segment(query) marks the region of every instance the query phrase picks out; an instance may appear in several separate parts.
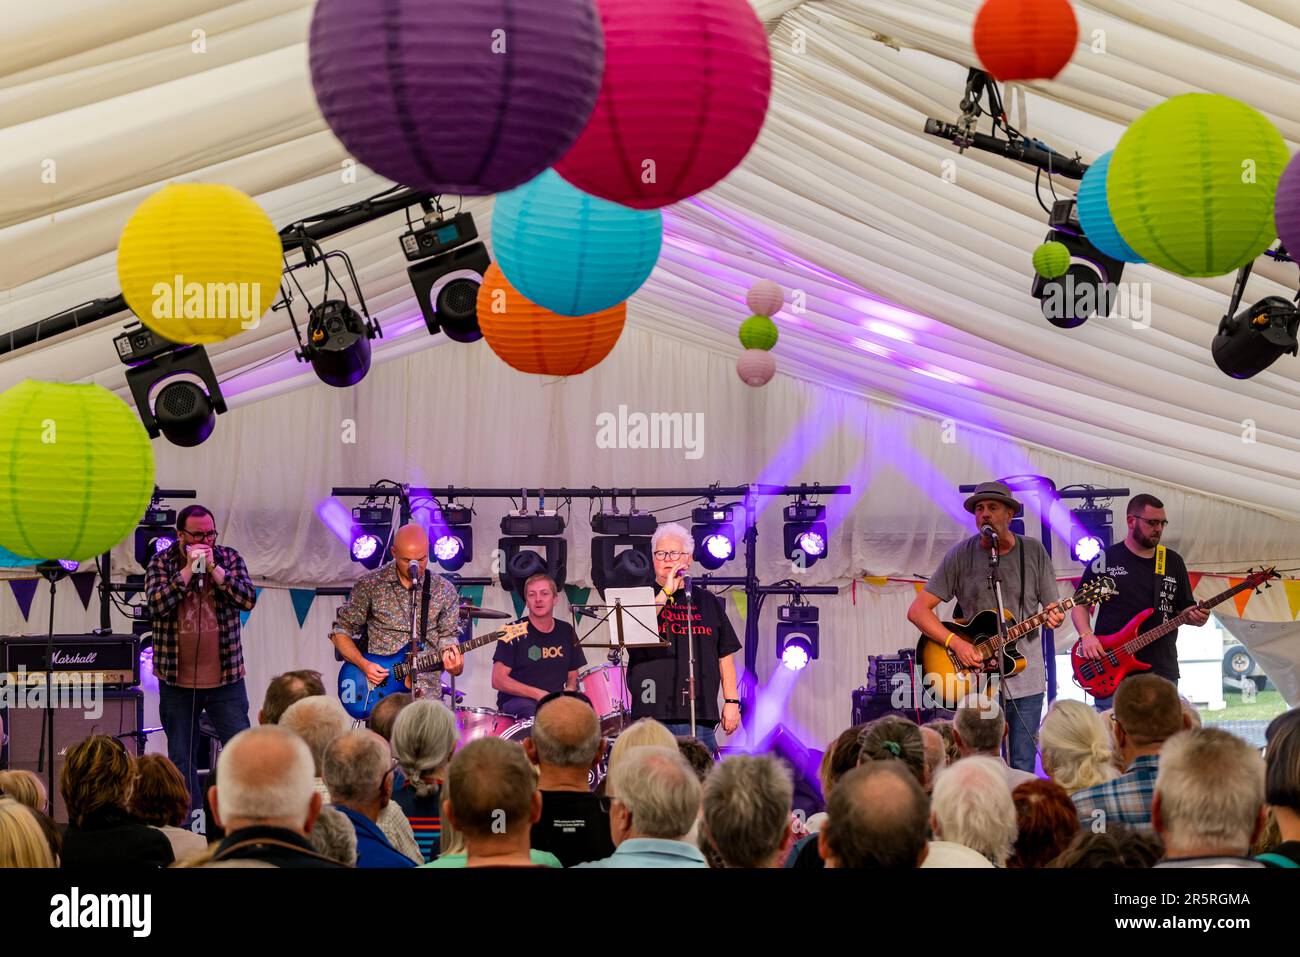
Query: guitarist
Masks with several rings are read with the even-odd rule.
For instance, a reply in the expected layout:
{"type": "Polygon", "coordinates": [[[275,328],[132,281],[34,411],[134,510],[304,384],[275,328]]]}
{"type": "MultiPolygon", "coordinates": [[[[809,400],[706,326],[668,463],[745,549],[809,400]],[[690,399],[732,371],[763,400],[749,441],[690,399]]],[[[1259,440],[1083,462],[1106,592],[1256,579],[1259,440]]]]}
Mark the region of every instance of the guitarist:
{"type": "MultiPolygon", "coordinates": [[[[461,675],[465,663],[457,645],[461,630],[458,595],[454,586],[446,578],[428,572],[429,541],[425,528],[410,523],[400,528],[394,537],[391,551],[394,561],[360,577],[353,588],[348,601],[339,608],[329,638],[345,660],[361,668],[372,687],[383,683],[389,673],[387,669],[366,659],[356,642],[364,627],[368,636],[367,653],[378,655],[395,654],[411,640],[412,588],[418,585],[408,574],[409,563],[414,560],[418,565],[420,593],[416,594],[415,613],[424,621],[423,642],[441,647],[444,666],[451,675],[461,675]],[[424,612],[422,599],[427,593],[428,611],[424,612]]],[[[417,694],[436,695],[438,679],[426,674],[414,678],[417,694]]]]}
{"type": "MultiPolygon", "coordinates": [[[[981,483],[963,505],[974,516],[976,529],[990,524],[995,532],[999,558],[998,573],[1004,608],[1018,620],[1037,614],[1040,608],[1048,612],[1048,626],[1056,629],[1064,620],[1064,613],[1053,607],[1058,598],[1054,569],[1043,545],[1035,539],[1019,537],[1009,530],[1010,521],[1022,507],[1002,482],[981,483]]],[[[955,597],[968,618],[998,605],[988,581],[988,539],[978,533],[951,548],[908,610],[908,620],[932,640],[949,648],[963,665],[980,666],[981,660],[973,644],[949,632],[935,613],[937,606],[955,597]]],[[[1008,765],[1032,773],[1035,765],[1037,732],[1045,691],[1044,656],[1038,631],[1025,634],[1015,646],[1027,661],[1022,673],[1002,680],[1001,694],[1008,727],[1008,765]]]]}
{"type": "MultiPolygon", "coordinates": [[[[1109,548],[1085,570],[1081,585],[1103,574],[1114,578],[1117,594],[1100,608],[1095,625],[1096,632],[1108,635],[1120,630],[1139,612],[1154,608],[1156,612],[1144,624],[1144,631],[1162,624],[1196,603],[1185,564],[1181,556],[1159,544],[1168,522],[1163,503],[1153,495],[1142,493],[1131,498],[1126,510],[1127,538],[1109,548]]],[[[1152,666],[1150,672],[1165,678],[1177,686],[1179,673],[1175,630],[1135,653],[1138,659],[1152,666]]],[[[1104,650],[1091,625],[1092,607],[1077,605],[1070,612],[1080,639],[1080,655],[1099,660],[1104,650]]],[[[1188,614],[1188,622],[1202,626],[1209,618],[1209,610],[1198,608],[1188,614]]],[[[1096,710],[1104,711],[1111,707],[1113,696],[1095,699],[1096,710]]]]}

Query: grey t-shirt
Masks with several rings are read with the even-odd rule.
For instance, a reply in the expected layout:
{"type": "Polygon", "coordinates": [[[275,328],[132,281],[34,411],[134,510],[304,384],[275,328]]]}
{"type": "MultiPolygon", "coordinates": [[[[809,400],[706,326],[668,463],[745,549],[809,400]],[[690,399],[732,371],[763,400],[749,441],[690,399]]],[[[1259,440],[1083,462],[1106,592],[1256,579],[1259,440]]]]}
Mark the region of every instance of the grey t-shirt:
{"type": "MultiPolygon", "coordinates": [[[[1044,547],[1039,541],[1017,536],[1017,545],[1000,557],[999,576],[1004,606],[1019,621],[1038,613],[1042,607],[1059,598],[1053,567],[1044,547]],[[1020,593],[1022,557],[1024,562],[1024,598],[1020,593]]],[[[949,550],[924,588],[945,603],[956,597],[966,620],[987,609],[996,609],[997,602],[988,580],[988,552],[980,547],[980,536],[976,535],[964,540],[949,550]]],[[[1046,683],[1040,631],[1036,630],[1019,638],[1016,648],[1026,659],[1026,669],[1020,674],[1004,681],[1007,697],[1018,698],[1045,692],[1046,683]]]]}

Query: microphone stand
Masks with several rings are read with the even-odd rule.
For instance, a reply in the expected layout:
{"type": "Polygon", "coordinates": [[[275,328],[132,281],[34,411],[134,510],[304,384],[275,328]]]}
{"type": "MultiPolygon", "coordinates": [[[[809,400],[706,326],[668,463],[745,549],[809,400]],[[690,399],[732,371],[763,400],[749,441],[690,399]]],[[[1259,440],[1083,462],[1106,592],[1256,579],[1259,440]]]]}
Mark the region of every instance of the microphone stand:
{"type": "Polygon", "coordinates": [[[55,788],[54,769],[56,748],[54,725],[54,711],[52,699],[52,676],[54,668],[54,622],[56,583],[66,572],[58,562],[43,562],[38,567],[38,571],[50,584],[50,608],[45,661],[45,701],[42,728],[42,741],[38,761],[38,773],[42,762],[47,762],[47,791],[52,812],[54,805],[55,788]]]}
{"type": "Polygon", "coordinates": [[[998,572],[1000,563],[999,540],[996,534],[992,540],[989,556],[989,581],[995,596],[997,607],[997,623],[999,643],[997,665],[997,672],[1001,675],[1001,660],[1002,650],[1005,646],[1007,631],[1004,605],[998,572]]]}
{"type": "Polygon", "coordinates": [[[683,587],[687,600],[686,605],[688,645],[688,679],[687,690],[689,702],[690,734],[692,738],[696,738],[696,718],[697,714],[695,673],[696,669],[693,636],[693,587],[690,575],[683,574],[683,587]]]}
{"type": "MultiPolygon", "coordinates": [[[[412,574],[411,579],[412,585],[410,589],[411,605],[410,639],[408,657],[408,673],[410,682],[412,699],[420,697],[421,693],[419,689],[415,667],[418,650],[417,633],[418,625],[417,594],[422,586],[422,581],[412,574]]],[[[413,562],[409,564],[418,572],[418,564],[413,562]]]]}

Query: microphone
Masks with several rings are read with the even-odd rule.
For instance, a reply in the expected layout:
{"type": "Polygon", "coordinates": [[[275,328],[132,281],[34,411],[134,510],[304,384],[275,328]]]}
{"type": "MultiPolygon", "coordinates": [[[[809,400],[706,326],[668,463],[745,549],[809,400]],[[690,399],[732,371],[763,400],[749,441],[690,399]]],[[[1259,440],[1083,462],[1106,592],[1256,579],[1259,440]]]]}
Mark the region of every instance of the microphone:
{"type": "Polygon", "coordinates": [[[206,574],[207,570],[206,553],[200,552],[192,559],[192,568],[198,588],[201,592],[204,588],[206,583],[206,574]]]}
{"type": "Polygon", "coordinates": [[[683,592],[690,598],[692,594],[692,580],[691,575],[687,573],[685,569],[678,569],[675,576],[683,581],[683,592]]]}
{"type": "Polygon", "coordinates": [[[998,538],[997,532],[990,523],[986,523],[981,526],[980,532],[981,536],[994,540],[998,538]]]}
{"type": "Polygon", "coordinates": [[[409,577],[413,584],[417,583],[419,579],[419,563],[414,560],[409,561],[407,569],[409,577]]]}

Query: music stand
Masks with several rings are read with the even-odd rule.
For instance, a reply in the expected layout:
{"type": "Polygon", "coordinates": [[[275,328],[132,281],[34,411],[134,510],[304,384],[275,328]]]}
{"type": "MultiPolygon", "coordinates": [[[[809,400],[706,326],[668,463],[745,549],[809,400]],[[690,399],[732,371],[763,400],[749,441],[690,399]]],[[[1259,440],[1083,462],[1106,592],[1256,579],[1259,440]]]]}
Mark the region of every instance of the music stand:
{"type": "MultiPolygon", "coordinates": [[[[594,619],[594,625],[577,640],[580,648],[610,648],[608,659],[618,667],[624,691],[627,695],[630,714],[631,691],[628,687],[623,651],[628,647],[625,642],[624,610],[636,608],[658,608],[658,604],[626,605],[617,597],[612,605],[571,605],[573,613],[588,615],[594,619]],[[585,640],[599,628],[608,623],[612,615],[617,641],[612,643],[590,642],[585,640]]],[[[662,639],[657,630],[650,631],[636,616],[629,616],[629,620],[644,630],[654,634],[658,641],[637,643],[634,648],[656,648],[672,647],[674,642],[662,639]]]]}

